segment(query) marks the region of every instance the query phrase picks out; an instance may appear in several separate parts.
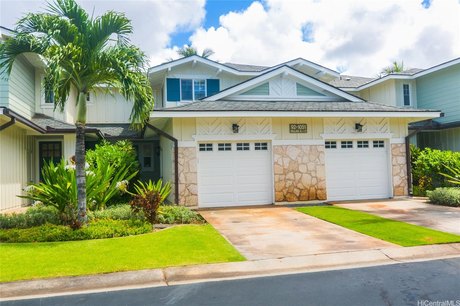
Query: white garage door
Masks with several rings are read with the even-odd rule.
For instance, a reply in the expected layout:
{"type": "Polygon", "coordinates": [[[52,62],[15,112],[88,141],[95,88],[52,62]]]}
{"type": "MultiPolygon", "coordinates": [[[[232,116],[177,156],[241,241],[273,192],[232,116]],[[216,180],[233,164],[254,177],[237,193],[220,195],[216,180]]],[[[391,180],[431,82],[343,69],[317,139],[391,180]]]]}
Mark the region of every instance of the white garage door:
{"type": "Polygon", "coordinates": [[[327,195],[328,200],[346,200],[386,198],[390,197],[390,182],[389,171],[388,144],[383,140],[331,140],[325,142],[326,160],[326,173],[327,195]]]}
{"type": "Polygon", "coordinates": [[[200,143],[198,150],[198,199],[200,207],[217,207],[272,204],[272,173],[271,150],[270,142],[248,142],[230,142],[200,143]]]}

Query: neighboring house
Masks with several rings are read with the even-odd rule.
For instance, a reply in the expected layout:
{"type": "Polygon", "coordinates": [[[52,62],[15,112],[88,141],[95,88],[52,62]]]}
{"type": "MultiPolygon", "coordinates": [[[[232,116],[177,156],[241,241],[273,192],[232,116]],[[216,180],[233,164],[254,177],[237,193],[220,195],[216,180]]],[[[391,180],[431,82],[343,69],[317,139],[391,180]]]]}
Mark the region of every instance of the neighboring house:
{"type": "Polygon", "coordinates": [[[392,106],[442,110],[443,117],[425,121],[410,125],[411,135],[411,142],[422,148],[427,147],[446,150],[460,151],[460,57],[427,69],[412,69],[399,73],[393,73],[383,77],[374,79],[350,76],[342,76],[329,83],[333,85],[365,99],[392,106]]]}
{"type": "MultiPolygon", "coordinates": [[[[0,210],[5,210],[27,204],[27,200],[17,197],[30,182],[36,182],[40,180],[41,169],[44,163],[52,160],[56,162],[63,158],[69,160],[75,153],[75,140],[74,109],[76,93],[72,92],[69,98],[69,102],[63,112],[54,109],[54,104],[51,95],[47,95],[43,87],[43,71],[45,67],[43,62],[37,55],[29,54],[18,57],[8,78],[5,74],[0,76],[0,210]]],[[[113,141],[120,139],[131,139],[138,150],[142,179],[157,179],[160,174],[159,146],[158,137],[150,131],[136,132],[129,129],[129,117],[133,103],[128,102],[117,92],[107,93],[105,89],[100,90],[87,96],[88,104],[86,144],[87,148],[93,147],[96,142],[102,139],[113,141]]],[[[0,27],[0,40],[12,34],[10,30],[0,27]]]]}
{"type": "Polygon", "coordinates": [[[395,106],[396,102],[374,103],[328,84],[340,77],[337,72],[302,59],[298,59],[272,67],[266,67],[218,63],[195,55],[153,67],[148,72],[156,96],[157,106],[162,100],[162,107],[151,113],[149,125],[160,131],[160,144],[162,151],[162,176],[175,183],[178,204],[203,207],[269,204],[283,202],[322,200],[344,200],[382,198],[408,195],[406,141],[409,123],[439,117],[440,111],[435,111],[395,106]]]}
{"type": "MultiPolygon", "coordinates": [[[[133,104],[115,92],[107,93],[104,88],[88,96],[87,148],[104,138],[110,140],[131,139],[138,150],[142,179],[162,179],[173,182],[174,188],[169,200],[183,205],[205,207],[266,204],[295,201],[387,198],[408,195],[406,141],[409,124],[438,117],[441,112],[396,106],[396,94],[382,100],[337,88],[329,83],[340,80],[340,73],[300,58],[271,67],[219,63],[197,56],[191,56],[150,68],[148,74],[152,86],[156,105],[143,132],[130,131],[128,120],[133,104]]],[[[38,56],[29,55],[18,58],[8,79],[1,81],[0,96],[0,211],[28,203],[17,197],[28,183],[39,181],[43,161],[67,159],[74,155],[75,146],[74,105],[75,93],[71,94],[69,103],[62,113],[55,109],[51,95],[47,95],[42,85],[44,64],[38,56]]]]}

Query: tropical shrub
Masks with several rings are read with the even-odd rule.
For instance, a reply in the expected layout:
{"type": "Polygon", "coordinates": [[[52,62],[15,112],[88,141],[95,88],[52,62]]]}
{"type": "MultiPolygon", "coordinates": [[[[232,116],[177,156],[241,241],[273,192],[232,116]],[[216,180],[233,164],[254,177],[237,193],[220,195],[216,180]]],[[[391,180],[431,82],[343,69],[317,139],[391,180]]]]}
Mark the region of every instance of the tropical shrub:
{"type": "Polygon", "coordinates": [[[105,209],[93,211],[88,212],[88,217],[90,220],[95,219],[104,219],[121,220],[125,220],[138,219],[143,220],[144,218],[142,214],[134,214],[129,204],[120,204],[122,205],[111,206],[105,209]]]}
{"type": "Polygon", "coordinates": [[[453,185],[445,175],[441,174],[447,172],[449,168],[455,169],[460,167],[460,152],[445,151],[435,150],[428,148],[421,150],[411,145],[411,150],[412,176],[415,195],[425,195],[427,190],[432,190],[438,187],[448,187],[453,185]]]}
{"type": "Polygon", "coordinates": [[[130,203],[132,210],[135,214],[143,213],[147,221],[153,225],[156,222],[157,212],[160,206],[168,196],[171,190],[171,187],[169,182],[164,185],[161,179],[154,183],[150,180],[146,183],[139,181],[134,187],[136,194],[133,194],[133,197],[130,203]]]}
{"type": "Polygon", "coordinates": [[[427,191],[427,194],[431,203],[441,205],[460,207],[460,188],[454,187],[450,187],[452,188],[436,188],[435,190],[431,191],[427,191]]]}
{"type": "Polygon", "coordinates": [[[460,167],[454,168],[448,167],[450,166],[445,166],[446,169],[448,173],[439,173],[446,178],[448,182],[453,184],[456,185],[460,185],[460,167]]]}
{"type": "MultiPolygon", "coordinates": [[[[56,209],[63,224],[76,228],[81,225],[77,222],[77,192],[75,168],[73,164],[68,164],[63,160],[59,163],[55,164],[51,162],[43,167],[42,172],[43,181],[39,183],[30,185],[25,188],[26,195],[21,197],[30,199],[38,203],[42,203],[46,206],[52,206],[56,209]]],[[[86,175],[87,201],[89,210],[95,210],[103,208],[109,200],[120,192],[116,184],[121,180],[129,179],[137,173],[134,173],[127,177],[127,171],[126,167],[120,167],[116,174],[114,168],[107,162],[100,161],[99,166],[92,171],[88,165],[86,175]]]]}
{"type": "MultiPolygon", "coordinates": [[[[131,142],[127,140],[120,140],[113,144],[104,140],[100,144],[96,144],[95,148],[91,149],[86,152],[86,160],[88,163],[91,171],[95,171],[99,168],[104,168],[108,166],[112,167],[114,170],[114,176],[121,176],[115,179],[115,184],[120,181],[125,180],[132,181],[130,180],[135,180],[140,168],[136,152],[131,142]]],[[[109,200],[105,201],[104,205],[112,205],[118,202],[123,198],[123,194],[117,193],[111,195],[109,200]]]]}
{"type": "Polygon", "coordinates": [[[64,241],[78,240],[97,239],[119,237],[131,235],[135,235],[147,233],[151,231],[151,225],[140,220],[111,220],[103,219],[90,221],[87,226],[79,229],[73,230],[68,226],[49,224],[23,229],[0,229],[0,242],[18,243],[21,242],[41,242],[64,241]]]}
{"type": "Polygon", "coordinates": [[[56,225],[61,223],[58,212],[54,207],[46,207],[42,205],[38,205],[33,207],[28,208],[26,212],[22,213],[4,214],[0,214],[0,229],[21,228],[28,228],[45,224],[47,223],[56,224],[56,225]]]}
{"type": "Polygon", "coordinates": [[[188,208],[183,206],[173,205],[161,205],[158,210],[157,218],[156,223],[167,224],[185,224],[200,223],[204,223],[204,219],[196,212],[188,208]]]}

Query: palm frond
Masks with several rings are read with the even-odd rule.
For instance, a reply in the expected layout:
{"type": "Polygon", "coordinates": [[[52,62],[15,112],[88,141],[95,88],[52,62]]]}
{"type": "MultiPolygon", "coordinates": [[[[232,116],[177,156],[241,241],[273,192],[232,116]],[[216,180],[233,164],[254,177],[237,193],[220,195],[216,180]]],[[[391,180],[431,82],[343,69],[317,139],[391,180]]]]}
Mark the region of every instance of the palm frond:
{"type": "Polygon", "coordinates": [[[92,26],[89,35],[89,40],[91,43],[93,48],[99,49],[106,45],[112,35],[116,35],[118,44],[126,45],[130,42],[128,35],[131,34],[133,29],[130,21],[124,14],[110,11],[97,18],[92,22],[92,26]]]}
{"type": "Polygon", "coordinates": [[[48,7],[48,11],[52,14],[68,19],[69,21],[77,27],[80,33],[86,33],[88,27],[90,23],[90,17],[86,12],[78,3],[73,0],[55,0],[54,3],[49,3],[48,7]]]}

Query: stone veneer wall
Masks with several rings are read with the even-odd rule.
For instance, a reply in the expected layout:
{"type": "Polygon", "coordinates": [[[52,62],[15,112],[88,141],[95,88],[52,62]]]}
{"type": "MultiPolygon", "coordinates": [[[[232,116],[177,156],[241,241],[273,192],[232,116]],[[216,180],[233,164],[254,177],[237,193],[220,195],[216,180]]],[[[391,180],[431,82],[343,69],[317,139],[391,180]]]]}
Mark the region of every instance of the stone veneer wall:
{"type": "Polygon", "coordinates": [[[178,161],[179,183],[179,195],[178,204],[186,206],[194,206],[198,205],[198,199],[197,176],[197,164],[196,147],[178,147],[178,161]]]}
{"type": "Polygon", "coordinates": [[[391,144],[392,173],[393,191],[393,196],[407,196],[408,194],[407,172],[406,155],[406,149],[405,144],[391,144]]]}
{"type": "Polygon", "coordinates": [[[275,202],[280,202],[289,201],[287,202],[314,200],[326,200],[325,157],[324,146],[320,145],[280,145],[273,147],[274,161],[275,202]]]}

